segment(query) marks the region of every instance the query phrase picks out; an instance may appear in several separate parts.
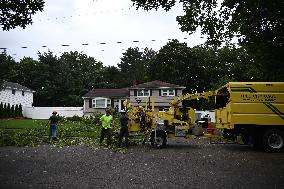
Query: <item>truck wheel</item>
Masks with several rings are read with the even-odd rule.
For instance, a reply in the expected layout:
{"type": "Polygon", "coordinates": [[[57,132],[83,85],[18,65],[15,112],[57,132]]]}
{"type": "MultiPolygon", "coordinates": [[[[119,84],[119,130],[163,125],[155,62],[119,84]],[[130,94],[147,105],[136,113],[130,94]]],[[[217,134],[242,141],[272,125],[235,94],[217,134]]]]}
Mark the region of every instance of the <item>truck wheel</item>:
{"type": "Polygon", "coordinates": [[[280,152],[284,150],[284,133],[281,131],[276,129],[272,129],[267,131],[266,131],[263,137],[263,141],[264,149],[269,152],[280,152]]]}

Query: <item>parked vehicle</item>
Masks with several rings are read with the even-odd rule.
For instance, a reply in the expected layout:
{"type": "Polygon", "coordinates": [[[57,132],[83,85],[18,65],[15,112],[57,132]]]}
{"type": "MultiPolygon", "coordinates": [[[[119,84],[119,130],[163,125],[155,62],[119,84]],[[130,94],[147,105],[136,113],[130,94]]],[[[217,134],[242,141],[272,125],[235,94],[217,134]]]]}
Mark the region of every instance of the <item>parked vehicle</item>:
{"type": "Polygon", "coordinates": [[[251,143],[256,147],[264,147],[265,151],[276,152],[283,151],[284,149],[284,82],[230,82],[216,91],[216,103],[217,109],[215,110],[216,118],[216,127],[219,128],[224,129],[224,137],[234,139],[237,135],[241,135],[242,139],[245,144],[251,143]]]}

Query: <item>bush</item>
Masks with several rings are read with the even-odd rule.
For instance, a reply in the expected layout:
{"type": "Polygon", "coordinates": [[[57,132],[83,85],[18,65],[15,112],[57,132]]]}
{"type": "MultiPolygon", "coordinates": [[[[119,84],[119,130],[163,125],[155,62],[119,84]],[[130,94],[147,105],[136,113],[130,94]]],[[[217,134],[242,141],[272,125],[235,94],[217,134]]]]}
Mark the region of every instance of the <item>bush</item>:
{"type": "Polygon", "coordinates": [[[88,117],[84,117],[84,123],[89,124],[98,125],[100,122],[100,117],[104,114],[98,113],[94,113],[88,117]]]}
{"type": "Polygon", "coordinates": [[[76,115],[72,116],[74,117],[67,117],[66,120],[71,121],[82,121],[85,119],[76,115]]]}

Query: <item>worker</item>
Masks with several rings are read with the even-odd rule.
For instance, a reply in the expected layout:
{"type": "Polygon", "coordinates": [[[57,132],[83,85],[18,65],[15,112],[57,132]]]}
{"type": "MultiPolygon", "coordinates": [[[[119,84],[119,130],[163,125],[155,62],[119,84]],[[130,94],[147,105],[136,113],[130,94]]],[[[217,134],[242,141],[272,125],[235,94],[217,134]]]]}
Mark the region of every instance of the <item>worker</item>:
{"type": "Polygon", "coordinates": [[[57,140],[57,135],[56,137],[57,131],[57,127],[59,116],[58,118],[57,113],[58,112],[54,111],[52,113],[52,117],[51,115],[49,119],[50,125],[50,130],[49,135],[50,139],[55,140],[57,140]]]}
{"type": "Polygon", "coordinates": [[[112,126],[113,118],[111,114],[111,110],[110,109],[106,109],[106,114],[105,114],[100,118],[101,126],[102,126],[101,131],[100,142],[99,140],[100,144],[101,144],[106,136],[107,138],[107,145],[109,146],[111,143],[111,130],[112,126]]]}
{"type": "Polygon", "coordinates": [[[119,122],[120,120],[120,129],[118,142],[117,146],[120,147],[122,142],[123,137],[125,137],[125,147],[128,148],[128,134],[129,136],[128,129],[128,121],[129,119],[127,115],[125,110],[121,110],[120,115],[119,122]]]}

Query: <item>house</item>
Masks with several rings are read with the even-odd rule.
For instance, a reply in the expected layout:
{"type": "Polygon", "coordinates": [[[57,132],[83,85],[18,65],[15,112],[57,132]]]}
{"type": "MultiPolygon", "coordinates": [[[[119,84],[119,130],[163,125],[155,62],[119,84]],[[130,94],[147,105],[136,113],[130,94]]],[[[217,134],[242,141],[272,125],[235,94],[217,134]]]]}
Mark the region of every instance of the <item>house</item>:
{"type": "Polygon", "coordinates": [[[128,88],[118,89],[93,89],[83,96],[84,102],[84,115],[89,115],[94,112],[103,112],[107,107],[111,107],[115,108],[119,111],[124,108],[123,103],[126,99],[133,105],[138,105],[145,106],[147,101],[151,96],[150,100],[154,102],[155,107],[155,111],[162,110],[169,107],[171,101],[178,96],[182,95],[182,91],[185,87],[156,80],[149,82],[140,84],[132,86],[128,88]]]}
{"type": "Polygon", "coordinates": [[[168,108],[173,99],[181,95],[182,95],[182,90],[186,88],[185,87],[156,80],[149,82],[140,84],[132,86],[129,88],[130,96],[130,103],[134,105],[140,105],[145,106],[148,97],[148,100],[150,96],[152,96],[154,103],[155,107],[155,111],[160,111],[164,109],[164,108],[168,108]]]}
{"type": "Polygon", "coordinates": [[[84,102],[83,109],[85,117],[86,116],[90,115],[95,112],[105,113],[105,109],[111,107],[116,108],[118,112],[119,111],[124,108],[123,102],[129,99],[129,90],[127,89],[121,88],[123,89],[94,89],[85,94],[82,98],[83,98],[84,102]]]}
{"type": "Polygon", "coordinates": [[[0,90],[0,102],[8,104],[13,105],[21,104],[24,107],[32,107],[33,101],[33,93],[36,92],[28,88],[17,83],[15,83],[4,81],[0,90]]]}

